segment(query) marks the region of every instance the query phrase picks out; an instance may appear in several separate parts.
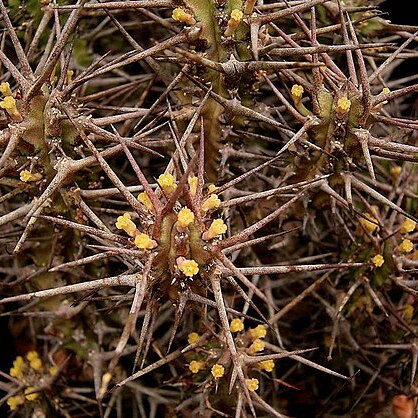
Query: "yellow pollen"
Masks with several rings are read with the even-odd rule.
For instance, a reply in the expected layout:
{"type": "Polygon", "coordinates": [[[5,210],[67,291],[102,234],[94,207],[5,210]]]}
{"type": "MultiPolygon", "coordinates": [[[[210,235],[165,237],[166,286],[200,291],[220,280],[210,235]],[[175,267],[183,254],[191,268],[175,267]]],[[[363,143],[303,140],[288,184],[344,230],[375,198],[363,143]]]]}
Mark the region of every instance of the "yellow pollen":
{"type": "Polygon", "coordinates": [[[189,226],[194,220],[195,216],[191,210],[187,208],[184,208],[179,211],[178,216],[178,223],[181,228],[185,228],[189,226]]]}
{"type": "Polygon", "coordinates": [[[230,331],[233,332],[233,333],[242,331],[244,329],[244,325],[241,319],[237,318],[235,318],[231,321],[230,326],[230,331]]]}
{"type": "Polygon", "coordinates": [[[407,218],[401,225],[401,232],[404,233],[409,233],[413,232],[416,226],[416,222],[412,221],[411,219],[407,218]]]}
{"type": "Polygon", "coordinates": [[[272,372],[274,368],[274,361],[272,360],[266,360],[259,363],[258,362],[258,367],[268,372],[272,372]]]}
{"type": "Polygon", "coordinates": [[[179,21],[185,23],[189,25],[194,25],[196,22],[192,15],[184,11],[183,9],[179,8],[175,8],[172,13],[172,17],[174,20],[179,21]]]}
{"type": "Polygon", "coordinates": [[[194,332],[188,334],[188,343],[190,344],[194,344],[200,337],[198,333],[194,332]]]}
{"type": "Polygon", "coordinates": [[[204,367],[204,363],[200,361],[196,361],[194,360],[190,362],[189,366],[189,370],[193,373],[197,373],[204,367]]]}
{"type": "Polygon", "coordinates": [[[152,212],[154,208],[152,203],[147,193],[145,192],[143,192],[138,195],[138,201],[144,205],[148,210],[152,212]]]}
{"type": "Polygon", "coordinates": [[[174,176],[168,173],[167,173],[165,174],[161,174],[157,180],[157,182],[160,186],[165,192],[170,193],[177,187],[175,183],[174,176]]]}
{"type": "Polygon", "coordinates": [[[263,338],[266,336],[267,332],[266,328],[262,325],[258,325],[257,327],[249,330],[249,335],[251,339],[263,338]]]}
{"type": "Polygon", "coordinates": [[[26,396],[25,396],[27,400],[32,401],[38,398],[39,397],[39,393],[29,393],[34,391],[34,388],[32,387],[27,387],[24,392],[26,396]]]}
{"type": "Polygon", "coordinates": [[[205,240],[210,240],[218,236],[223,234],[227,231],[227,227],[223,220],[221,219],[216,219],[214,220],[213,220],[208,230],[202,235],[202,239],[205,240]]]}
{"type": "Polygon", "coordinates": [[[220,206],[221,202],[219,198],[216,194],[212,194],[202,203],[201,210],[204,212],[217,208],[220,206]]]}
{"type": "Polygon", "coordinates": [[[245,383],[248,389],[248,390],[252,392],[257,390],[259,386],[259,382],[258,379],[254,378],[250,379],[245,379],[245,383]]]}
{"type": "Polygon", "coordinates": [[[381,267],[384,263],[384,259],[382,255],[378,254],[371,258],[372,263],[377,267],[381,267]]]}
{"type": "Polygon", "coordinates": [[[0,85],[0,92],[5,96],[12,96],[12,92],[10,88],[10,84],[7,82],[2,82],[0,85]]]}
{"type": "Polygon", "coordinates": [[[248,350],[250,354],[253,354],[257,352],[263,351],[265,347],[265,343],[260,339],[256,338],[258,339],[254,340],[248,350]]]}
{"type": "Polygon", "coordinates": [[[399,245],[399,247],[400,251],[404,253],[408,253],[412,251],[414,247],[413,243],[408,239],[404,239],[399,245]]]}
{"type": "Polygon", "coordinates": [[[349,111],[351,106],[351,101],[346,97],[344,96],[337,100],[337,105],[336,112],[337,110],[337,115],[341,117],[346,115],[349,111]]]}
{"type": "Polygon", "coordinates": [[[194,176],[192,176],[188,178],[188,183],[190,191],[191,196],[193,197],[196,195],[198,183],[198,177],[194,176]]]}
{"type": "Polygon", "coordinates": [[[301,100],[304,90],[303,86],[295,84],[295,85],[292,86],[291,91],[292,98],[296,104],[297,103],[301,100]]]}
{"type": "Polygon", "coordinates": [[[155,248],[158,244],[146,234],[142,233],[139,233],[139,234],[135,236],[134,244],[140,249],[150,250],[151,249],[155,248]]]}
{"type": "Polygon", "coordinates": [[[187,259],[180,261],[178,264],[179,269],[182,271],[185,276],[190,277],[194,276],[195,275],[199,272],[199,267],[197,262],[193,260],[188,260],[187,259]]]}
{"type": "Polygon", "coordinates": [[[124,230],[129,236],[134,237],[136,233],[136,226],[132,220],[131,221],[131,217],[129,213],[124,213],[124,215],[117,218],[116,227],[119,229],[124,230]]]}
{"type": "Polygon", "coordinates": [[[211,374],[216,378],[219,378],[223,376],[225,371],[224,366],[223,366],[219,364],[215,364],[212,368],[211,370],[211,374]]]}

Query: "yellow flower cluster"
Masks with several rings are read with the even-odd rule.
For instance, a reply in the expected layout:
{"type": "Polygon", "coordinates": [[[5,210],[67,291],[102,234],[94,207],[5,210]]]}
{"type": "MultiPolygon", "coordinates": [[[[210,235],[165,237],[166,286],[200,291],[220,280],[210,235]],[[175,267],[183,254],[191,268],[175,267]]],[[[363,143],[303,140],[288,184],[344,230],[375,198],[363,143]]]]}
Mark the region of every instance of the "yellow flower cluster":
{"type": "Polygon", "coordinates": [[[223,234],[227,231],[227,227],[223,220],[219,218],[220,219],[217,219],[213,220],[208,230],[204,232],[203,236],[202,234],[202,239],[207,241],[212,239],[223,234]]]}
{"type": "Polygon", "coordinates": [[[243,13],[241,10],[237,9],[233,9],[231,12],[230,19],[229,19],[227,28],[224,34],[226,36],[232,36],[236,28],[242,20],[243,18],[243,13]]]}
{"type": "Polygon", "coordinates": [[[22,170],[20,173],[20,180],[23,182],[32,182],[40,180],[42,177],[43,176],[39,173],[31,173],[30,171],[26,170],[22,170]]]}
{"type": "Polygon", "coordinates": [[[116,227],[119,229],[123,230],[129,235],[133,238],[136,234],[137,229],[135,224],[134,223],[131,219],[131,217],[129,213],[124,213],[124,215],[117,218],[116,227]]]}
{"type": "Polygon", "coordinates": [[[188,334],[188,343],[190,344],[194,344],[200,337],[198,333],[194,332],[188,334]]]}
{"type": "Polygon", "coordinates": [[[248,389],[248,390],[252,392],[257,390],[259,387],[259,383],[258,379],[254,378],[250,378],[252,379],[246,379],[245,382],[248,389]]]}
{"type": "Polygon", "coordinates": [[[371,259],[371,260],[373,264],[377,267],[381,267],[384,263],[384,259],[382,255],[378,254],[371,259]]]}
{"type": "Polygon", "coordinates": [[[7,113],[15,120],[20,120],[21,116],[19,110],[18,110],[16,105],[16,101],[13,96],[9,95],[8,94],[0,103],[0,107],[6,110],[7,113]]]}
{"type": "Polygon", "coordinates": [[[38,353],[35,351],[31,351],[27,353],[26,358],[29,362],[30,367],[34,370],[37,371],[41,371],[43,367],[41,359],[39,357],[38,353]]]}
{"type": "Polygon", "coordinates": [[[231,321],[230,326],[230,331],[233,333],[242,331],[244,328],[244,324],[241,319],[237,318],[235,318],[231,321]]]}
{"type": "Polygon", "coordinates": [[[255,339],[248,349],[249,354],[254,354],[257,352],[263,351],[265,347],[265,342],[258,338],[256,339],[255,339]]]}
{"type": "Polygon", "coordinates": [[[257,327],[249,330],[248,333],[250,338],[252,339],[263,338],[266,336],[267,332],[266,328],[262,325],[258,325],[257,327]]]}
{"type": "Polygon", "coordinates": [[[189,366],[189,370],[193,373],[197,373],[204,368],[204,363],[200,361],[196,361],[194,360],[190,362],[189,366]]]}
{"type": "Polygon", "coordinates": [[[145,192],[143,192],[138,195],[138,201],[144,205],[148,210],[152,212],[154,209],[153,205],[147,193],[145,192]]]}
{"type": "Polygon", "coordinates": [[[10,370],[9,375],[20,380],[23,378],[23,373],[26,367],[24,360],[21,356],[18,356],[13,362],[13,366],[10,370]]]}
{"type": "Polygon", "coordinates": [[[2,82],[0,85],[0,92],[5,96],[12,96],[12,92],[10,88],[10,84],[7,82],[2,82]]]}
{"type": "Polygon", "coordinates": [[[400,251],[406,254],[412,251],[414,247],[413,243],[408,239],[404,239],[399,245],[399,247],[400,251]]]}
{"type": "Polygon", "coordinates": [[[301,101],[304,90],[303,86],[295,84],[295,85],[292,86],[291,91],[291,95],[293,100],[296,106],[300,101],[301,101]]]}
{"type": "Polygon", "coordinates": [[[16,409],[25,402],[25,397],[22,395],[18,395],[16,396],[12,396],[7,399],[7,404],[12,411],[16,409]]]}
{"type": "Polygon", "coordinates": [[[274,368],[274,361],[272,360],[264,360],[266,361],[259,362],[257,365],[259,368],[268,372],[272,372],[274,368]]]}
{"type": "Polygon", "coordinates": [[[186,228],[194,221],[195,217],[193,212],[188,208],[184,208],[179,211],[178,216],[178,225],[182,228],[186,228]]]}
{"type": "Polygon", "coordinates": [[[216,364],[212,366],[211,373],[215,378],[219,378],[223,376],[225,372],[224,366],[223,366],[219,364],[216,364]]]}
{"type": "Polygon", "coordinates": [[[349,111],[351,106],[351,101],[346,97],[344,96],[337,100],[337,106],[336,110],[337,116],[342,117],[343,117],[348,114],[349,111]]]}
{"type": "Polygon", "coordinates": [[[202,203],[201,210],[204,212],[217,208],[220,206],[221,202],[219,198],[216,194],[212,194],[202,203]]]}
{"type": "Polygon", "coordinates": [[[148,250],[155,248],[157,245],[156,241],[150,238],[147,234],[141,233],[140,233],[135,236],[134,243],[139,249],[143,249],[148,250]]]}
{"type": "Polygon", "coordinates": [[[32,401],[38,398],[39,397],[39,393],[30,393],[34,391],[34,388],[32,387],[27,387],[24,392],[26,396],[25,397],[27,400],[32,401]]]}
{"type": "Polygon", "coordinates": [[[196,194],[197,193],[198,179],[196,176],[192,176],[188,178],[188,183],[191,196],[194,197],[196,194]]]}
{"type": "Polygon", "coordinates": [[[182,22],[187,24],[188,25],[193,25],[197,22],[196,21],[192,15],[184,11],[183,9],[179,8],[175,8],[172,13],[172,17],[174,20],[182,22]]]}
{"type": "Polygon", "coordinates": [[[413,232],[416,226],[416,222],[408,218],[401,224],[401,232],[404,233],[409,233],[413,232]]]}
{"type": "Polygon", "coordinates": [[[373,233],[378,227],[378,221],[375,216],[367,212],[363,212],[362,215],[364,216],[360,218],[360,223],[369,233],[373,233]]]}
{"type": "Polygon", "coordinates": [[[199,267],[197,261],[185,259],[181,257],[177,260],[177,265],[180,270],[184,275],[188,277],[192,277],[198,273],[199,271],[199,267]]]}
{"type": "Polygon", "coordinates": [[[165,193],[169,194],[173,192],[176,189],[177,185],[175,184],[175,180],[172,174],[166,173],[167,174],[162,174],[158,177],[157,182],[162,189],[163,189],[165,193]]]}

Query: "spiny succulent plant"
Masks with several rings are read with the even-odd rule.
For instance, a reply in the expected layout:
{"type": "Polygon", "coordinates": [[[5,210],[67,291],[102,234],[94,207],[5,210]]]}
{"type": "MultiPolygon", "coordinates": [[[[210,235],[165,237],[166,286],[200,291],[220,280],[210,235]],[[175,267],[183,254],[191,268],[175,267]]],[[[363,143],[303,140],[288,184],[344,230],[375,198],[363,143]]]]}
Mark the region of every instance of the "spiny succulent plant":
{"type": "Polygon", "coordinates": [[[0,2],[2,37],[0,52],[1,111],[0,198],[2,315],[7,317],[14,358],[0,376],[5,409],[20,416],[130,416],[153,417],[194,416],[370,416],[393,399],[393,415],[399,417],[416,396],[416,269],[418,254],[415,250],[417,213],[416,161],[415,76],[399,78],[394,70],[406,59],[416,57],[416,27],[396,25],[381,17],[376,2],[325,0],[291,1],[181,0],[0,2]]]}

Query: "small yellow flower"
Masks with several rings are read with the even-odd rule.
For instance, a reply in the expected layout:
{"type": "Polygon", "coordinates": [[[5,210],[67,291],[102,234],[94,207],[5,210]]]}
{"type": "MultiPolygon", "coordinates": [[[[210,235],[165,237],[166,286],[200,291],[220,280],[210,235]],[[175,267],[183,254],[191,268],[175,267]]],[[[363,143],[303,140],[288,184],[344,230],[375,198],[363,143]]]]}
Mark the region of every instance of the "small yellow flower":
{"type": "Polygon", "coordinates": [[[211,194],[215,192],[218,188],[218,187],[213,184],[209,184],[208,187],[208,191],[207,189],[208,194],[211,194]]]}
{"type": "Polygon", "coordinates": [[[14,410],[18,408],[18,406],[22,405],[24,403],[25,399],[22,395],[17,395],[19,396],[12,396],[7,399],[7,403],[10,408],[10,410],[14,410]]]}
{"type": "Polygon", "coordinates": [[[34,388],[32,387],[27,387],[24,392],[26,396],[25,396],[27,400],[32,401],[38,398],[39,397],[39,393],[29,393],[34,391],[34,388]]]}
{"type": "Polygon", "coordinates": [[[188,25],[194,25],[196,22],[192,15],[184,11],[183,9],[179,8],[175,8],[172,13],[172,18],[177,21],[179,21],[187,24],[188,25]]]}
{"type": "Polygon", "coordinates": [[[5,96],[12,96],[12,92],[10,88],[10,84],[7,82],[2,82],[0,85],[0,92],[5,96]]]}
{"type": "Polygon", "coordinates": [[[377,267],[381,267],[384,263],[384,259],[382,255],[378,254],[371,258],[372,263],[377,267]]]}
{"type": "Polygon", "coordinates": [[[191,196],[193,197],[196,195],[197,191],[198,181],[198,177],[194,176],[192,176],[188,178],[188,183],[191,196]]]}
{"type": "Polygon", "coordinates": [[[148,210],[152,212],[154,209],[153,205],[147,193],[145,192],[143,192],[138,195],[138,201],[144,205],[148,210]]]}
{"type": "Polygon", "coordinates": [[[26,183],[27,182],[32,182],[40,180],[42,177],[43,176],[39,173],[31,173],[30,171],[26,170],[22,170],[20,173],[20,180],[26,183]]]}
{"type": "Polygon", "coordinates": [[[119,229],[124,230],[129,236],[134,237],[137,229],[135,224],[134,223],[131,219],[131,217],[129,213],[124,213],[124,215],[117,218],[116,227],[119,229]]]}
{"type": "Polygon", "coordinates": [[[252,354],[256,353],[257,352],[263,351],[265,347],[265,342],[260,339],[256,338],[248,349],[249,353],[252,354]]]}
{"type": "Polygon", "coordinates": [[[24,359],[20,356],[18,356],[13,362],[13,366],[10,370],[10,376],[21,380],[23,377],[23,371],[25,370],[26,366],[24,359]]]}
{"type": "Polygon", "coordinates": [[[235,318],[231,321],[230,326],[230,331],[233,333],[242,331],[244,329],[244,325],[241,319],[237,318],[235,318]]]}
{"type": "Polygon", "coordinates": [[[194,221],[195,217],[193,212],[188,208],[184,208],[179,211],[178,216],[178,224],[181,228],[185,228],[187,227],[194,221]]]}
{"type": "Polygon", "coordinates": [[[202,203],[201,210],[204,212],[217,208],[220,206],[221,202],[219,198],[216,194],[212,194],[202,203]]]}
{"type": "Polygon", "coordinates": [[[147,234],[141,233],[139,233],[139,234],[135,236],[134,244],[140,249],[150,250],[151,249],[155,248],[157,245],[156,241],[150,238],[147,234]]]}
{"type": "Polygon", "coordinates": [[[404,239],[399,245],[399,247],[400,251],[404,253],[408,253],[412,251],[414,247],[413,243],[408,239],[404,239]]]}
{"type": "Polygon", "coordinates": [[[42,366],[43,368],[42,362],[40,358],[36,358],[30,361],[30,366],[33,370],[38,371],[42,371],[42,366]]]}
{"type": "Polygon", "coordinates": [[[227,227],[223,220],[221,219],[216,219],[214,220],[213,220],[208,230],[204,232],[203,236],[202,234],[202,239],[207,241],[212,239],[218,236],[223,234],[227,231],[227,227]]]}
{"type": "Polygon", "coordinates": [[[39,356],[37,352],[35,351],[31,351],[26,354],[26,357],[28,361],[32,361],[39,358],[39,356]]]}
{"type": "Polygon", "coordinates": [[[51,376],[55,376],[58,372],[58,368],[55,366],[50,366],[48,370],[48,372],[51,376]]]}
{"type": "Polygon", "coordinates": [[[66,78],[67,84],[70,84],[72,81],[74,73],[74,70],[68,69],[70,70],[67,70],[66,78]]]}
{"type": "Polygon", "coordinates": [[[272,372],[273,370],[275,365],[273,360],[267,360],[260,362],[256,365],[263,370],[267,371],[268,372],[272,372]]]}
{"type": "Polygon", "coordinates": [[[0,103],[0,107],[6,110],[11,110],[15,108],[16,108],[16,102],[14,98],[10,95],[11,96],[6,96],[0,103]]]}
{"type": "Polygon", "coordinates": [[[177,264],[178,268],[182,271],[185,276],[190,277],[191,277],[195,275],[199,272],[199,268],[198,263],[194,260],[190,260],[182,258],[184,257],[179,257],[177,260],[177,264]]]}
{"type": "Polygon", "coordinates": [[[20,121],[21,120],[21,116],[19,110],[18,111],[16,104],[16,100],[12,97],[14,96],[6,96],[0,103],[0,107],[6,110],[6,111],[12,119],[16,121],[20,121]]]}
{"type": "Polygon", "coordinates": [[[223,376],[225,372],[224,366],[223,366],[219,364],[215,364],[212,368],[211,370],[211,374],[216,378],[219,378],[223,376]]]}
{"type": "Polygon", "coordinates": [[[233,9],[231,12],[231,19],[232,19],[239,22],[240,21],[243,19],[243,12],[241,10],[237,9],[233,9]]]}
{"type": "Polygon", "coordinates": [[[171,193],[176,189],[177,185],[175,184],[175,180],[172,174],[166,173],[167,174],[162,174],[158,177],[157,182],[163,190],[167,193],[171,193]]]}
{"type": "Polygon", "coordinates": [[[196,361],[194,360],[190,362],[189,366],[189,370],[194,374],[199,372],[204,367],[204,363],[200,361],[196,361]]]}
{"type": "Polygon", "coordinates": [[[342,117],[346,115],[349,111],[351,106],[351,101],[346,97],[344,96],[337,100],[337,106],[336,110],[337,116],[342,117]]]}
{"type": "Polygon", "coordinates": [[[402,167],[397,165],[391,167],[390,172],[391,176],[395,179],[397,179],[401,173],[402,171],[402,167]]]}
{"type": "Polygon", "coordinates": [[[378,226],[378,221],[374,216],[367,212],[362,212],[363,218],[362,216],[359,220],[362,226],[370,233],[372,233],[377,230],[378,226]]]}
{"type": "Polygon", "coordinates": [[[241,10],[237,9],[232,9],[231,14],[230,19],[229,19],[227,28],[224,34],[226,36],[232,36],[236,28],[242,20],[243,18],[243,13],[241,10]]]}
{"type": "Polygon", "coordinates": [[[257,390],[259,387],[259,383],[258,379],[254,378],[250,379],[245,379],[246,387],[247,385],[248,390],[252,392],[257,390]]]}
{"type": "Polygon", "coordinates": [[[293,100],[295,104],[299,103],[301,101],[304,90],[303,86],[295,84],[295,85],[292,86],[291,91],[291,95],[293,100]]]}
{"type": "Polygon", "coordinates": [[[267,332],[266,328],[262,325],[258,325],[258,326],[254,328],[249,330],[248,332],[251,339],[263,338],[266,336],[267,332]]]}
{"type": "Polygon", "coordinates": [[[416,222],[408,218],[401,224],[401,232],[404,233],[409,233],[413,232],[416,226],[416,222]]]}
{"type": "Polygon", "coordinates": [[[198,333],[194,332],[188,334],[188,343],[190,344],[194,344],[200,337],[198,333]]]}

